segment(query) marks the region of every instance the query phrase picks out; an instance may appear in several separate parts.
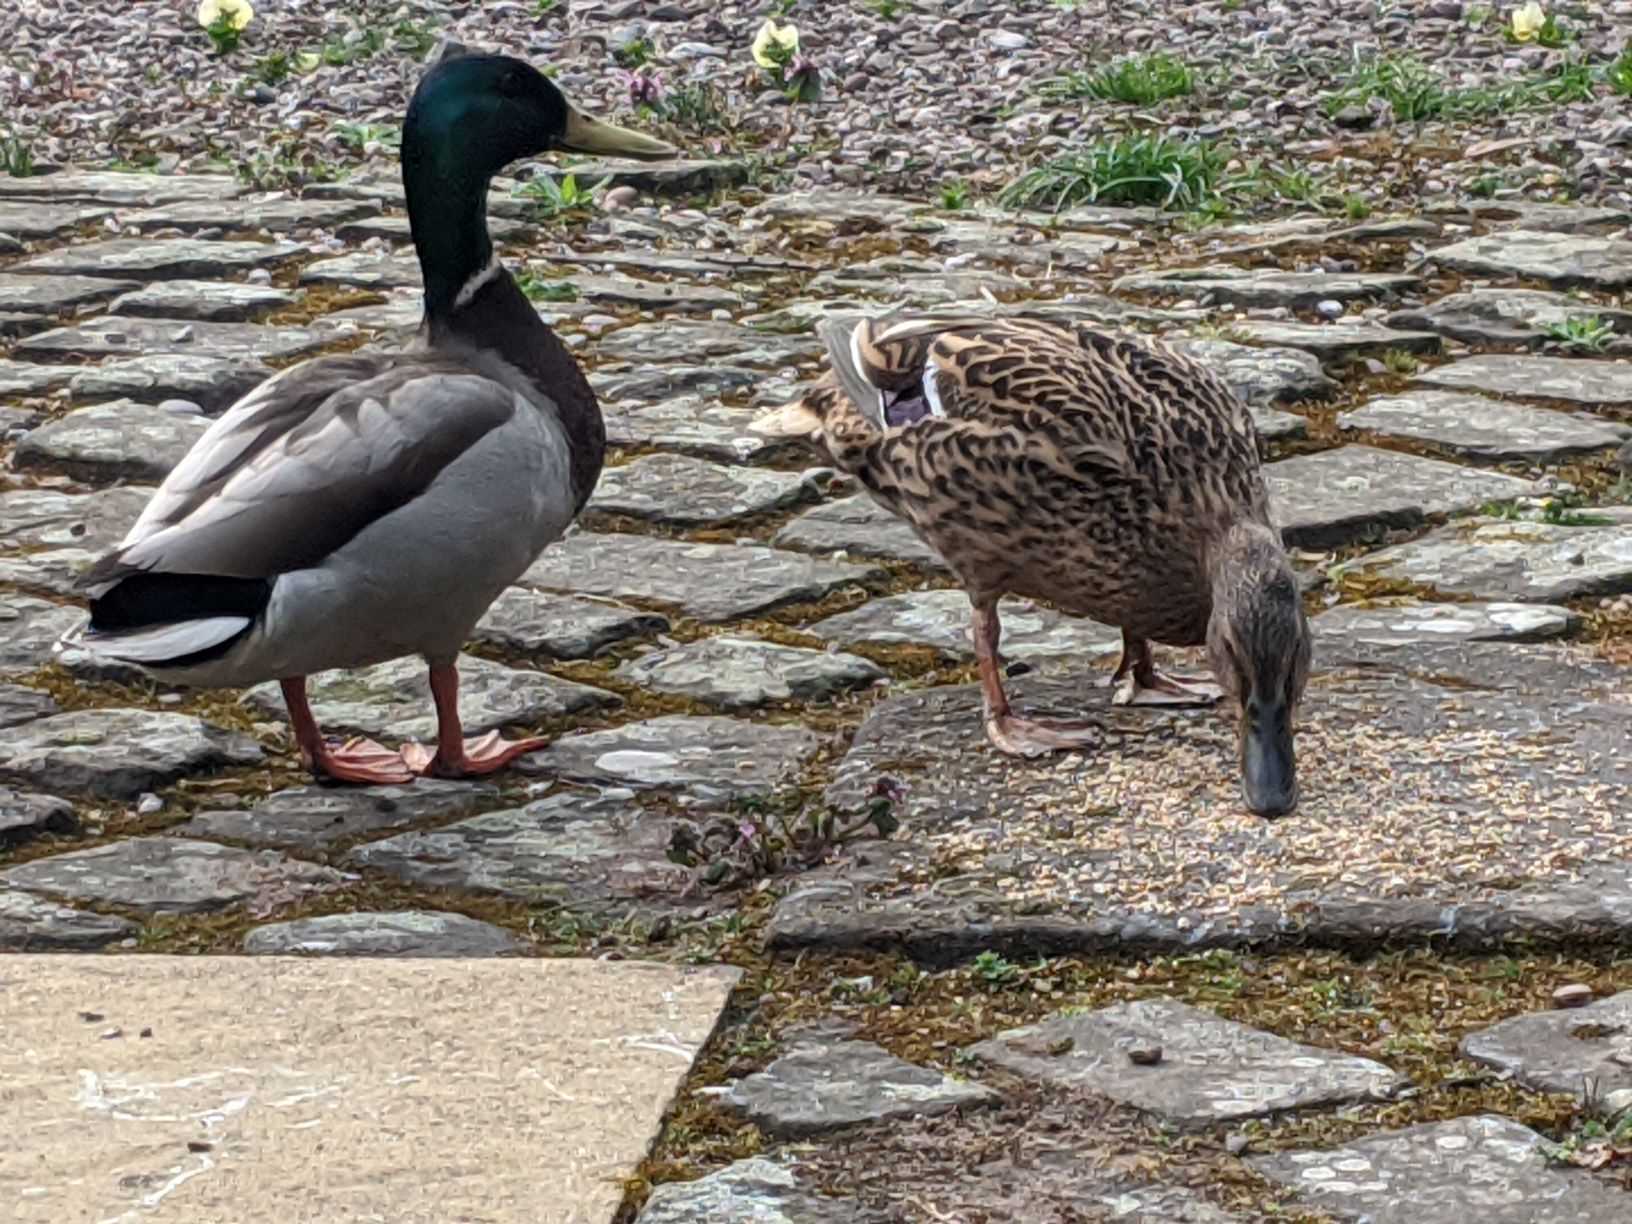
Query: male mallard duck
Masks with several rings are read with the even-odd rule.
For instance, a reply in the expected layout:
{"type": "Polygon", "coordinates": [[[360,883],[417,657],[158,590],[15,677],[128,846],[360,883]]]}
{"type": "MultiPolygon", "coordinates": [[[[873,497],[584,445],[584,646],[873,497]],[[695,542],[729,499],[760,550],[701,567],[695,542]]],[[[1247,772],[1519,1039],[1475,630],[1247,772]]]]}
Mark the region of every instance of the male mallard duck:
{"type": "Polygon", "coordinates": [[[458,777],[491,772],[544,740],[462,739],[455,656],[485,609],[573,519],[595,489],[606,435],[598,404],[576,360],[540,318],[493,252],[485,220],[489,180],[508,163],[555,148],[649,159],[675,155],[670,145],[590,118],[570,104],[546,77],[519,59],[454,50],[421,79],[405,117],[401,156],[412,234],[424,277],[425,315],[417,340],[401,353],[324,356],[284,370],[250,392],[210,427],[160,487],[124,541],[79,578],[92,615],[79,643],[181,685],[238,686],[279,678],[302,759],[318,776],[363,783],[403,782],[422,772],[458,777]],[[426,658],[439,725],[435,753],[416,744],[394,753],[371,741],[326,742],[306,701],[306,676],[327,669],[360,667],[411,654],[426,658]]]}
{"type": "Polygon", "coordinates": [[[1000,673],[998,599],[1007,593],[1041,599],[1123,629],[1123,655],[1114,677],[1119,703],[1183,704],[1216,700],[1219,688],[1179,682],[1156,671],[1148,642],[1207,646],[1214,674],[1240,706],[1242,779],[1247,806],[1265,815],[1289,811],[1297,802],[1292,723],[1309,672],[1310,640],[1295,578],[1271,519],[1253,423],[1245,407],[1213,372],[1159,345],[1036,320],[895,316],[848,325],[833,320],[820,326],[831,367],[803,398],[753,422],[759,433],[802,437],[836,466],[855,476],[882,505],[907,521],[957,574],[973,605],[973,637],[986,703],[986,731],[997,748],[1020,755],[1076,746],[1092,739],[1091,724],[1035,721],[1012,713],[1000,673]]]}

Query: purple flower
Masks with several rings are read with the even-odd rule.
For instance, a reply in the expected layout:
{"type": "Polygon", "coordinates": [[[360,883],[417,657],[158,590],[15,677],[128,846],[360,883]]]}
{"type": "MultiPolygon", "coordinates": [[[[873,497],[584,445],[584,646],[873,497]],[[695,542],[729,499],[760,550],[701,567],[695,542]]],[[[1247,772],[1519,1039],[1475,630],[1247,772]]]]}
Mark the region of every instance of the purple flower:
{"type": "Polygon", "coordinates": [[[627,89],[630,102],[635,107],[655,107],[661,102],[665,91],[659,78],[638,72],[619,69],[618,73],[627,89]]]}

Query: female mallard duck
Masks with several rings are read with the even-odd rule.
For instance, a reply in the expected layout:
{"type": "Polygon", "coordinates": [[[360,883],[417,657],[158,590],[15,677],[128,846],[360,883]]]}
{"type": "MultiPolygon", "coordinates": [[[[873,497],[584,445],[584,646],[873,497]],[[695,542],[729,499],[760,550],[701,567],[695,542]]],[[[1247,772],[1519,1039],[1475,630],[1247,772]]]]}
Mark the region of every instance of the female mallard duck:
{"type": "Polygon", "coordinates": [[[522,294],[493,251],[485,220],[489,180],[508,163],[556,148],[641,158],[674,156],[671,146],[590,118],[572,106],[546,77],[519,59],[454,51],[422,77],[405,117],[401,156],[411,230],[424,278],[425,312],[418,339],[403,353],[329,355],[288,368],[251,391],[210,427],[160,487],[124,541],[80,577],[92,615],[79,643],[104,655],[143,666],[161,679],[189,685],[238,686],[279,678],[302,759],[318,776],[361,783],[403,782],[420,773],[461,776],[490,772],[545,741],[504,742],[496,732],[465,742],[458,712],[456,654],[487,607],[573,519],[593,492],[603,461],[605,430],[597,402],[578,364],[522,294]],[[326,742],[307,703],[305,677],[324,669],[361,667],[411,653],[425,657],[439,725],[435,752],[412,743],[397,754],[369,741],[326,742]]]}
{"type": "Polygon", "coordinates": [[[987,734],[1002,751],[1026,755],[1090,742],[1092,725],[1023,719],[1012,713],[1000,679],[998,599],[1007,592],[1042,599],[1123,629],[1123,656],[1114,678],[1119,703],[1181,704],[1216,700],[1219,688],[1180,682],[1156,672],[1148,642],[1207,646],[1214,674],[1239,705],[1242,779],[1247,806],[1265,815],[1289,811],[1297,802],[1292,723],[1307,678],[1311,645],[1296,582],[1270,515],[1253,423],[1245,407],[1210,370],[1154,344],[1038,321],[896,316],[820,327],[831,368],[803,398],[754,422],[757,432],[806,438],[828,461],[858,478],[876,500],[909,523],[955,572],[972,600],[974,643],[985,697],[987,734]]]}

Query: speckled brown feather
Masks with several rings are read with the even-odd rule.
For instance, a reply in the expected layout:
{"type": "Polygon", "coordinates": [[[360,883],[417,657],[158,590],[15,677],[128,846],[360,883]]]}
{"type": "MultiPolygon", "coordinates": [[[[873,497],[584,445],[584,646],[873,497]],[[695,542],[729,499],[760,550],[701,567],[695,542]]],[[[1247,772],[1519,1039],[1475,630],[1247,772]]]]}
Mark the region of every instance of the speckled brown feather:
{"type": "Polygon", "coordinates": [[[861,483],[941,554],[975,598],[1008,592],[1040,598],[1159,642],[1200,644],[1211,607],[1209,552],[1233,522],[1270,523],[1256,432],[1245,407],[1213,371],[1154,342],[1042,322],[919,315],[868,320],[824,332],[832,366],[783,419],[809,427],[809,443],[861,483]],[[908,425],[885,426],[880,397],[858,404],[845,385],[898,395],[918,384],[930,369],[943,415],[929,411],[908,425]]]}

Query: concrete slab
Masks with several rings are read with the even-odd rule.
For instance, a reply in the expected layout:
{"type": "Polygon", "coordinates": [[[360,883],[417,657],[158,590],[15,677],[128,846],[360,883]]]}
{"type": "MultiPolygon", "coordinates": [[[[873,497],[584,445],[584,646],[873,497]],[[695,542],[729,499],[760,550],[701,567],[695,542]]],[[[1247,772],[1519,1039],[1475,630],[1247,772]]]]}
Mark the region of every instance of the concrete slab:
{"type": "Polygon", "coordinates": [[[382,1219],[404,1224],[481,1220],[488,1224],[599,1224],[612,1220],[622,1198],[621,1183],[647,1151],[664,1110],[708,1035],[739,973],[731,968],[683,969],[632,962],[37,955],[0,961],[0,1082],[5,1084],[8,1142],[0,1148],[0,1216],[24,1224],[79,1220],[257,1224],[382,1219]]]}

